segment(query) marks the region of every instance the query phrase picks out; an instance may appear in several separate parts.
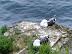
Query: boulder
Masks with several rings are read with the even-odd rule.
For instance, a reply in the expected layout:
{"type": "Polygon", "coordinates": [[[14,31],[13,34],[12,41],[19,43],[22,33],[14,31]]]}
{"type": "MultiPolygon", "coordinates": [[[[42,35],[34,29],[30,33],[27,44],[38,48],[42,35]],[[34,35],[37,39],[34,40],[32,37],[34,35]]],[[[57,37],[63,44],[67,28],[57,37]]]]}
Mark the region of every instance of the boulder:
{"type": "Polygon", "coordinates": [[[65,29],[63,26],[59,26],[56,24],[55,24],[52,26],[45,27],[41,27],[39,23],[27,22],[22,22],[20,23],[15,25],[15,28],[21,30],[22,33],[26,35],[31,36],[37,35],[38,37],[42,38],[46,35],[49,35],[49,38],[50,44],[52,47],[56,45],[56,44],[60,44],[57,42],[62,41],[59,43],[61,43],[60,47],[64,45],[62,44],[66,44],[69,39],[67,36],[68,36],[67,30],[66,32],[65,29]]]}
{"type": "Polygon", "coordinates": [[[34,37],[35,35],[39,37],[40,38],[44,38],[46,36],[44,35],[49,35],[50,46],[53,47],[55,48],[53,49],[57,48],[58,45],[61,49],[63,46],[63,45],[67,44],[68,40],[69,42],[69,36],[68,38],[69,34],[67,31],[67,28],[60,25],[60,26],[56,24],[52,25],[53,26],[43,27],[39,25],[41,24],[37,23],[29,22],[23,21],[25,22],[22,22],[13,26],[14,27],[10,27],[6,33],[4,35],[8,36],[9,34],[11,36],[15,34],[15,31],[13,30],[17,29],[21,31],[21,35],[27,35],[31,37],[34,37]]]}

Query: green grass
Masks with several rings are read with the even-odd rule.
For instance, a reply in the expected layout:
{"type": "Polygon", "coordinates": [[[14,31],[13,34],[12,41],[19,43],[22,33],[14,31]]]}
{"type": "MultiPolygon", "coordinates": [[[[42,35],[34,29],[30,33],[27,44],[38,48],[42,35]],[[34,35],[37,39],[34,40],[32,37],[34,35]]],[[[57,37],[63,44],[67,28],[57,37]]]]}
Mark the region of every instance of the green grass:
{"type": "Polygon", "coordinates": [[[17,29],[15,31],[15,35],[21,34],[21,31],[17,29]]]}
{"type": "MultiPolygon", "coordinates": [[[[61,54],[61,49],[60,48],[55,50],[51,49],[53,48],[51,47],[47,44],[45,44],[39,47],[34,47],[32,44],[30,47],[28,50],[29,50],[29,54],[37,54],[35,53],[40,54],[61,54]]],[[[66,53],[64,54],[69,54],[68,47],[66,47],[66,53]]]]}
{"type": "Polygon", "coordinates": [[[3,35],[7,30],[7,25],[6,25],[2,26],[2,28],[0,30],[0,35],[3,35]]]}
{"type": "Polygon", "coordinates": [[[49,46],[45,44],[45,45],[40,46],[39,49],[39,54],[50,54],[50,50],[51,51],[49,46]]]}
{"type": "Polygon", "coordinates": [[[19,46],[16,46],[15,49],[16,52],[20,50],[19,46]]]}
{"type": "MultiPolygon", "coordinates": [[[[54,49],[53,51],[51,46],[49,46],[49,42],[41,44],[41,46],[39,47],[35,47],[34,48],[32,39],[30,39],[27,35],[24,39],[26,44],[27,44],[28,48],[25,49],[28,50],[28,54],[37,54],[35,53],[40,54],[61,54],[61,49],[59,48],[55,50],[54,49]]],[[[66,52],[66,54],[69,54],[68,49],[67,47],[66,52]]]]}
{"type": "Polygon", "coordinates": [[[0,53],[2,54],[6,54],[10,53],[13,49],[12,38],[10,36],[10,38],[3,36],[0,35],[0,53]]]}
{"type": "Polygon", "coordinates": [[[13,38],[11,37],[7,37],[2,35],[7,31],[7,26],[5,25],[1,27],[3,28],[0,29],[0,54],[8,54],[13,51],[13,43],[12,45],[13,38]]]}
{"type": "Polygon", "coordinates": [[[68,47],[66,45],[66,54],[69,54],[68,47]]]}
{"type": "MultiPolygon", "coordinates": [[[[49,46],[49,42],[41,44],[41,46],[39,47],[34,47],[33,44],[33,40],[38,38],[36,35],[35,38],[24,35],[25,36],[22,36],[24,43],[27,43],[25,44],[29,47],[25,49],[28,50],[28,54],[37,54],[35,53],[40,54],[61,54],[61,49],[59,47],[59,50],[52,50],[52,47],[49,46]]],[[[14,39],[15,35],[21,34],[19,33],[22,33],[20,31],[16,29],[15,32],[15,34],[14,36],[6,36],[8,37],[2,35],[7,31],[7,26],[5,24],[0,30],[0,54],[8,54],[12,52],[13,50],[18,51],[20,50],[19,46],[16,46],[15,50],[13,47],[15,45],[12,43],[14,39]]],[[[69,54],[68,47],[66,47],[66,53],[64,54],[69,54]]],[[[72,31],[70,32],[71,34],[72,32],[72,31]]]]}

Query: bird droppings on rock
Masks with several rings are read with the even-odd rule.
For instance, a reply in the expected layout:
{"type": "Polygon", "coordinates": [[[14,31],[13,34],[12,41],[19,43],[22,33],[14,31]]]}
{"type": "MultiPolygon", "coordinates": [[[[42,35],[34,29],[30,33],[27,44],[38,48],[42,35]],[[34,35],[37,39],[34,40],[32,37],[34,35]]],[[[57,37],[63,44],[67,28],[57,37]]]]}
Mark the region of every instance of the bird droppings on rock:
{"type": "Polygon", "coordinates": [[[45,27],[47,28],[41,27],[40,27],[39,23],[26,22],[22,22],[14,26],[15,29],[17,29],[21,30],[23,34],[30,36],[35,35],[35,34],[39,36],[40,37],[42,37],[49,34],[50,38],[49,40],[51,43],[55,43],[52,45],[56,44],[57,41],[61,38],[65,36],[66,37],[67,36],[67,32],[63,31],[65,30],[58,31],[61,29],[56,29],[55,26],[57,24],[52,25],[54,26],[45,27]],[[38,30],[38,28],[39,28],[39,29],[38,30]],[[62,36],[62,34],[63,34],[63,35],[62,36]]]}
{"type": "MultiPolygon", "coordinates": [[[[21,35],[27,35],[27,36],[34,37],[34,35],[36,35],[41,38],[41,37],[44,37],[45,35],[49,35],[50,46],[51,46],[53,47],[57,45],[59,45],[59,47],[62,47],[63,45],[66,44],[68,41],[69,40],[67,31],[65,30],[65,27],[62,26],[59,26],[59,25],[55,24],[53,26],[48,26],[48,27],[41,27],[39,23],[33,23],[33,22],[25,22],[25,21],[18,24],[17,24],[13,26],[13,29],[10,29],[12,31],[10,34],[8,30],[7,33],[9,33],[10,35],[13,35],[13,33],[12,33],[14,30],[17,29],[21,31],[21,35]],[[11,34],[12,33],[12,34],[11,34]]],[[[4,35],[7,36],[7,34],[4,35]]]]}

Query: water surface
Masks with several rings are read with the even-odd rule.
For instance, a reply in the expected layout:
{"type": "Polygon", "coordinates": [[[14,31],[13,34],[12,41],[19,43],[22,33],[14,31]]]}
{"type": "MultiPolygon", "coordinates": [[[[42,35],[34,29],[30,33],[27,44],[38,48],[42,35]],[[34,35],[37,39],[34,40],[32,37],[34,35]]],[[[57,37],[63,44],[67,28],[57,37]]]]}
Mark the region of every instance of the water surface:
{"type": "Polygon", "coordinates": [[[23,21],[27,21],[40,23],[42,19],[47,18],[49,18],[54,17],[52,16],[56,14],[56,20],[57,18],[56,24],[62,25],[65,26],[69,26],[70,29],[72,29],[72,0],[0,0],[0,27],[1,27],[5,24],[7,24],[9,26],[13,25],[17,23],[19,23],[23,21]]]}

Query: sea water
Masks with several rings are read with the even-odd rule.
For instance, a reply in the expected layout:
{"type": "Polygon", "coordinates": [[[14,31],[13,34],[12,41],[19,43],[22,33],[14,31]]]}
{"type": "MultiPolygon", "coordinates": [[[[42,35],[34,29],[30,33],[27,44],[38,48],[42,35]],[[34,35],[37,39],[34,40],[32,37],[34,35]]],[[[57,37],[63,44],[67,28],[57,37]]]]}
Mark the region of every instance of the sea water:
{"type": "Polygon", "coordinates": [[[72,0],[0,0],[0,28],[5,24],[9,26],[13,25],[17,23],[19,23],[23,21],[28,21],[33,22],[40,23],[42,19],[46,19],[49,18],[49,20],[52,16],[53,18],[53,15],[56,15],[56,20],[57,18],[56,24],[60,25],[67,26],[71,29],[72,29],[72,0]]]}

